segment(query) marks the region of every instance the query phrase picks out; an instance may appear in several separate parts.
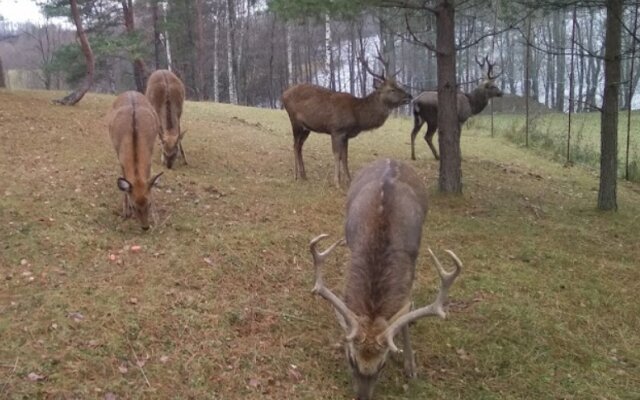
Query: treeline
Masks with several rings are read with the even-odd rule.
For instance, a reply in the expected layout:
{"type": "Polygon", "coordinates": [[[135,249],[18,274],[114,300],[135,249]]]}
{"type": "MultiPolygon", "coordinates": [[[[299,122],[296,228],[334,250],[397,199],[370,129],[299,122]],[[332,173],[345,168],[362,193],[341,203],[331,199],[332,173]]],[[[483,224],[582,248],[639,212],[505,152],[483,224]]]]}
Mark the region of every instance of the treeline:
{"type": "MultiPolygon", "coordinates": [[[[86,0],[79,2],[83,20],[96,60],[96,73],[93,90],[113,93],[135,87],[135,60],[141,60],[149,71],[160,68],[171,68],[185,81],[188,98],[269,107],[278,107],[279,96],[286,87],[297,82],[311,82],[360,95],[369,91],[371,83],[363,71],[362,58],[379,71],[382,67],[374,56],[380,55],[387,63],[388,74],[393,74],[414,93],[436,87],[436,55],[429,46],[435,44],[435,17],[430,13],[417,13],[409,19],[405,10],[392,7],[369,10],[329,9],[316,2],[241,0],[142,0],[136,1],[86,0]]],[[[476,60],[488,56],[502,73],[498,83],[506,93],[521,95],[525,94],[558,111],[595,109],[601,105],[603,66],[605,9],[597,6],[549,6],[534,10],[515,1],[466,1],[456,12],[457,78],[463,90],[471,90],[483,76],[476,60]]],[[[31,38],[32,46],[23,50],[35,55],[19,68],[38,70],[44,88],[59,88],[61,76],[69,86],[77,85],[86,71],[79,44],[70,41],[72,31],[49,23],[38,26],[20,26],[2,35],[31,38]]],[[[637,93],[640,70],[631,71],[634,48],[637,44],[637,2],[628,2],[623,17],[623,55],[619,105],[629,107],[629,93],[637,93]]],[[[49,17],[69,16],[68,1],[48,0],[42,7],[49,17]]],[[[5,39],[0,46],[0,57],[6,60],[7,47],[5,39]]],[[[5,60],[5,69],[17,68],[9,64],[5,60]]]]}

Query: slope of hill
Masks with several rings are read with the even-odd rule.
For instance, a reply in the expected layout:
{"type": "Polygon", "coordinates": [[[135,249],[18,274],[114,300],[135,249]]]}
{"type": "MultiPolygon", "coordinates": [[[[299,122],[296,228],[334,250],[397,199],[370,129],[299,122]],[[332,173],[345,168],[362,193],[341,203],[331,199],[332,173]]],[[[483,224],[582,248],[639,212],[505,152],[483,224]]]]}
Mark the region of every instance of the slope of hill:
{"type": "MultiPolygon", "coordinates": [[[[342,235],[345,192],[332,187],[333,163],[328,136],[312,134],[303,149],[309,182],[292,181],[292,140],[286,112],[208,103],[186,103],[183,126],[188,130],[184,143],[190,164],[166,171],[155,193],[157,212],[156,225],[144,234],[135,222],[120,219],[120,194],[116,186],[119,170],[103,119],[114,97],[89,95],[76,107],[52,106],[49,101],[60,93],[0,91],[0,138],[2,149],[0,183],[0,398],[110,398],[317,399],[350,398],[352,392],[343,351],[335,346],[341,334],[329,305],[310,294],[313,276],[307,241],[323,231],[336,239],[342,235]]],[[[405,382],[400,362],[389,362],[377,387],[376,399],[424,398],[545,399],[630,399],[640,397],[639,238],[640,193],[622,182],[619,188],[619,213],[595,212],[597,177],[581,168],[565,168],[469,128],[463,136],[465,196],[458,198],[436,194],[437,166],[426,146],[418,146],[418,161],[411,163],[428,185],[431,197],[423,242],[439,254],[453,248],[466,267],[451,291],[451,312],[448,320],[422,320],[411,328],[418,364],[419,379],[405,382]]],[[[351,172],[379,156],[408,160],[410,119],[392,119],[382,128],[350,141],[351,172]]],[[[414,297],[417,305],[431,301],[438,285],[425,250],[419,257],[414,297]]],[[[339,289],[348,260],[347,250],[339,248],[327,265],[327,284],[339,289]]],[[[162,170],[157,151],[153,171],[162,170]]]]}

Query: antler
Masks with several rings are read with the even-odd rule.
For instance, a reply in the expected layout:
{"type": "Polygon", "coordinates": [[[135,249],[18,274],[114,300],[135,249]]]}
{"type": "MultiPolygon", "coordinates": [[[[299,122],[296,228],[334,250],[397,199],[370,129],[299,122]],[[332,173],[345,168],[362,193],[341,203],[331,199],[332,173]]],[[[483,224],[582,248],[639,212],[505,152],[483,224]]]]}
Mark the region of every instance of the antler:
{"type": "Polygon", "coordinates": [[[386,76],[388,73],[389,66],[389,62],[381,55],[380,50],[376,44],[376,50],[377,54],[375,58],[381,63],[383,67],[383,71],[382,75],[375,73],[369,66],[363,54],[361,54],[358,58],[367,72],[376,78],[383,81],[386,80],[386,76]]]}
{"type": "Polygon", "coordinates": [[[447,299],[449,289],[461,271],[462,267],[462,263],[458,257],[450,250],[445,250],[452,258],[456,265],[456,269],[452,272],[446,272],[433,252],[429,248],[428,250],[435,263],[436,269],[441,279],[441,287],[436,299],[432,304],[412,311],[400,317],[396,320],[382,333],[376,339],[381,345],[384,340],[392,352],[397,352],[398,350],[394,342],[394,337],[402,327],[411,322],[427,316],[438,316],[442,318],[446,318],[446,313],[444,309],[444,304],[447,299]]]}
{"type": "Polygon", "coordinates": [[[319,253],[316,249],[316,244],[321,240],[329,236],[326,234],[321,234],[310,241],[310,251],[313,257],[315,272],[315,284],[312,293],[317,294],[329,301],[334,307],[344,318],[348,326],[349,332],[347,333],[346,340],[351,341],[356,337],[358,329],[358,323],[357,316],[345,305],[343,301],[327,288],[324,285],[322,277],[322,267],[327,256],[335,247],[344,242],[344,239],[338,240],[323,252],[319,253]]]}
{"type": "Polygon", "coordinates": [[[501,72],[496,75],[492,76],[492,72],[495,65],[495,63],[492,64],[489,59],[488,55],[487,54],[481,62],[476,55],[476,57],[475,57],[477,64],[481,67],[479,68],[484,69],[485,63],[486,61],[487,69],[487,79],[490,80],[494,80],[503,73],[501,72]]]}

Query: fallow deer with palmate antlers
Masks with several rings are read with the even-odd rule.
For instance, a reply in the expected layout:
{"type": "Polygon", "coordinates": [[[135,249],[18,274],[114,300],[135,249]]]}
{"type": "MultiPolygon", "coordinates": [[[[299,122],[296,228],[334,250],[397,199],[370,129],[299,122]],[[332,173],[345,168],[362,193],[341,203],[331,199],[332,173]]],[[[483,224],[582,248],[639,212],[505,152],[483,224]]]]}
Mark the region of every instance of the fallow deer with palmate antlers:
{"type": "MultiPolygon", "coordinates": [[[[302,147],[311,131],[331,135],[332,147],[334,158],[334,184],[339,187],[344,173],[347,185],[351,179],[348,166],[348,140],[357,136],[360,132],[374,129],[383,125],[393,109],[410,102],[412,96],[401,88],[393,77],[385,77],[386,73],[376,74],[369,67],[363,57],[361,61],[366,70],[374,77],[374,91],[362,99],[347,93],[337,92],[310,84],[299,84],[288,89],[282,94],[282,103],[290,118],[294,139],[294,178],[307,179],[302,154],[302,147]]],[[[378,53],[378,58],[385,65],[383,58],[378,53]]]]}
{"type": "Polygon", "coordinates": [[[323,234],[313,239],[310,244],[315,270],[315,285],[312,292],[323,297],[333,306],[346,336],[345,351],[352,373],[358,400],[367,400],[371,398],[374,386],[386,361],[389,350],[398,351],[393,339],[397,333],[402,332],[405,374],[409,377],[415,377],[415,361],[409,338],[408,323],[427,316],[439,316],[444,318],[446,314],[444,309],[449,289],[461,271],[462,263],[453,252],[446,250],[457,266],[453,272],[446,272],[434,254],[429,250],[441,280],[440,290],[434,303],[412,311],[410,294],[415,275],[415,264],[419,251],[423,224],[427,211],[426,188],[411,166],[389,159],[373,162],[359,172],[348,191],[345,230],[346,243],[351,253],[350,265],[342,300],[323,284],[322,267],[327,256],[343,239],[336,242],[323,252],[316,251],[316,244],[328,235],[323,234]]]}
{"type": "Polygon", "coordinates": [[[108,115],[108,130],[122,170],[122,176],[117,181],[118,187],[123,193],[123,217],[127,218],[134,215],[139,221],[143,230],[149,229],[149,218],[152,211],[152,203],[151,190],[161,173],[151,177],[151,165],[153,149],[160,130],[160,126],[157,115],[145,96],[135,91],[129,91],[121,94],[116,98],[108,115]]]}
{"type": "MultiPolygon", "coordinates": [[[[459,124],[463,124],[473,115],[480,113],[487,105],[490,99],[494,97],[500,97],[504,94],[495,84],[495,80],[500,74],[492,76],[493,66],[489,60],[487,55],[483,61],[476,60],[482,70],[487,63],[487,74],[486,79],[482,81],[478,87],[469,93],[457,93],[457,111],[459,124]]],[[[439,156],[432,142],[433,137],[438,129],[438,95],[437,91],[424,91],[413,100],[414,127],[411,133],[411,158],[415,161],[415,138],[420,129],[425,122],[427,123],[427,130],[424,137],[436,160],[438,160],[439,156]]]]}
{"type": "Polygon", "coordinates": [[[160,119],[162,126],[162,131],[160,137],[162,145],[162,163],[171,169],[177,157],[179,151],[186,165],[187,163],[186,156],[182,144],[182,142],[185,132],[180,130],[180,121],[182,113],[185,96],[185,90],[184,85],[180,79],[172,72],[168,70],[157,70],[151,74],[147,83],[146,96],[154,108],[160,119]]]}

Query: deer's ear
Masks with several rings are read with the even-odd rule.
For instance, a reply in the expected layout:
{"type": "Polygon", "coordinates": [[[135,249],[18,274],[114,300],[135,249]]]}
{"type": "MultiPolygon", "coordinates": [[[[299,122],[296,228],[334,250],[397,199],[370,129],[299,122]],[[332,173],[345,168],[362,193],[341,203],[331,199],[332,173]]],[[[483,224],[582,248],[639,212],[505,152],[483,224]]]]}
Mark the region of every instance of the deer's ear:
{"type": "Polygon", "coordinates": [[[378,78],[374,77],[373,80],[373,85],[374,89],[378,89],[383,85],[384,81],[378,78]]]}
{"type": "Polygon", "coordinates": [[[159,173],[150,179],[149,184],[148,182],[148,187],[150,188],[156,185],[158,178],[164,173],[162,172],[159,173]]]}
{"type": "Polygon", "coordinates": [[[131,193],[131,184],[124,178],[120,177],[117,181],[118,188],[122,191],[127,193],[131,193]]]}

